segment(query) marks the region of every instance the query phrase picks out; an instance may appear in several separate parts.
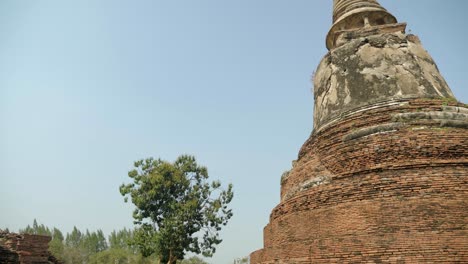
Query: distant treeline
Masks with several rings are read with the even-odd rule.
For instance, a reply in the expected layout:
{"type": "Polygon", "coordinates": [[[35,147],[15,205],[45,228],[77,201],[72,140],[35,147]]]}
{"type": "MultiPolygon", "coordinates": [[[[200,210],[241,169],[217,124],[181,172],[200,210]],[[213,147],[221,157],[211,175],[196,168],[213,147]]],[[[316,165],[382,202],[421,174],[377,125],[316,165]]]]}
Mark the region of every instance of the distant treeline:
{"type": "MultiPolygon", "coordinates": [[[[139,252],[138,248],[131,243],[133,235],[133,231],[125,228],[122,230],[114,231],[106,238],[102,230],[92,231],[87,230],[83,232],[74,227],[71,233],[64,234],[57,228],[48,228],[42,224],[38,224],[35,219],[33,225],[19,230],[19,233],[23,233],[41,235],[47,235],[52,237],[49,247],[49,251],[57,258],[63,261],[67,264],[100,264],[104,263],[127,264],[157,264],[158,257],[143,257],[139,252]]],[[[197,257],[193,257],[180,262],[182,264],[207,264],[205,261],[197,257]]]]}

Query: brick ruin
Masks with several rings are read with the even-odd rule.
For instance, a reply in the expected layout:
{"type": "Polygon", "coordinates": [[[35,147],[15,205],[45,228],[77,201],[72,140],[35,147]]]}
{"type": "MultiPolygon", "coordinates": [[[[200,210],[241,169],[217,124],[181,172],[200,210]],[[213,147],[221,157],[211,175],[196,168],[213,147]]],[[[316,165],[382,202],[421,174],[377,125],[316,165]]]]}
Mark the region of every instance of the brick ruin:
{"type": "Polygon", "coordinates": [[[468,263],[468,235],[466,231],[468,215],[468,190],[467,186],[468,164],[468,106],[456,100],[433,60],[423,47],[418,37],[405,34],[406,24],[400,23],[375,0],[334,0],[334,23],[325,41],[329,52],[320,63],[314,77],[314,129],[309,139],[304,143],[292,168],[281,177],[281,203],[272,210],[269,223],[264,229],[264,248],[251,253],[251,264],[349,263],[468,263]]]}
{"type": "Polygon", "coordinates": [[[54,256],[52,256],[48,250],[48,244],[52,237],[39,235],[21,234],[8,233],[0,230],[0,263],[5,264],[52,264],[50,263],[61,264],[54,256]]]}

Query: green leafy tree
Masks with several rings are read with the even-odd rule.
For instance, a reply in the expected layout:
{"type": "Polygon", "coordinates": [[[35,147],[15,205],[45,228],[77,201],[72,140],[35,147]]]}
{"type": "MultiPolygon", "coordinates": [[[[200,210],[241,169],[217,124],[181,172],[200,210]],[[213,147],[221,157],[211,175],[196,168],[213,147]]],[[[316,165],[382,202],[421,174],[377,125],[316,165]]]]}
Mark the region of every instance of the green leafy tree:
{"type": "Polygon", "coordinates": [[[89,232],[87,229],[83,236],[82,234],[81,240],[79,244],[82,252],[83,257],[86,261],[89,257],[96,253],[101,252],[107,249],[107,242],[101,230],[99,230],[96,232],[89,232]]]}
{"type": "MultiPolygon", "coordinates": [[[[116,264],[120,263],[125,264],[155,264],[157,260],[155,256],[145,257],[139,252],[139,247],[128,243],[133,239],[133,231],[128,229],[113,231],[109,237],[109,245],[102,230],[97,230],[95,233],[88,230],[81,232],[78,228],[74,227],[71,233],[67,233],[66,236],[57,228],[50,229],[42,224],[41,225],[35,220],[32,225],[29,225],[25,228],[18,231],[22,233],[48,235],[52,238],[49,244],[49,250],[53,256],[67,264],[93,264],[112,263],[116,264]]],[[[0,228],[0,232],[3,232],[0,228]]]]}
{"type": "Polygon", "coordinates": [[[185,252],[201,253],[205,256],[211,256],[215,253],[216,245],[222,242],[219,235],[222,226],[227,224],[232,215],[232,210],[227,207],[233,197],[232,185],[230,184],[226,190],[221,189],[220,181],[209,182],[207,168],[197,164],[194,156],[182,155],[172,163],[159,159],[155,160],[151,158],[134,162],[135,169],[128,173],[129,177],[133,179],[133,183],[121,185],[120,190],[126,202],[129,196],[136,207],[133,214],[134,223],[138,225],[132,242],[138,246],[145,257],[154,254],[160,256],[158,261],[173,264],[178,260],[184,259],[185,252]]]}
{"type": "Polygon", "coordinates": [[[59,259],[63,259],[64,253],[64,237],[62,233],[58,228],[54,228],[52,232],[52,239],[49,244],[49,250],[53,255],[54,256],[59,259]]]}
{"type": "Polygon", "coordinates": [[[116,231],[112,231],[108,238],[109,242],[109,247],[107,250],[99,252],[93,255],[89,259],[89,264],[99,264],[103,263],[126,264],[152,264],[156,262],[152,262],[150,258],[146,258],[142,256],[139,252],[138,248],[131,244],[133,236],[133,231],[125,228],[122,230],[116,231]]]}
{"type": "Polygon", "coordinates": [[[25,229],[20,229],[19,232],[21,233],[37,235],[42,235],[51,236],[52,233],[49,228],[42,224],[39,225],[36,219],[34,219],[32,227],[28,225],[25,229]]]}
{"type": "Polygon", "coordinates": [[[239,258],[238,258],[234,260],[234,264],[249,264],[250,262],[250,260],[248,256],[247,257],[239,258]]]}
{"type": "Polygon", "coordinates": [[[80,248],[78,248],[67,246],[66,245],[62,260],[66,263],[69,264],[79,264],[86,263],[86,259],[83,250],[80,248]]]}
{"type": "Polygon", "coordinates": [[[107,249],[107,242],[103,234],[102,230],[98,230],[97,232],[91,232],[91,233],[87,230],[85,234],[82,239],[81,243],[82,247],[86,250],[88,254],[91,254],[103,251],[107,249]]]}
{"type": "Polygon", "coordinates": [[[100,228],[96,233],[97,239],[96,252],[100,252],[105,250],[109,248],[108,247],[107,241],[102,230],[100,228]]]}
{"type": "Polygon", "coordinates": [[[85,263],[89,255],[85,249],[84,240],[86,234],[84,234],[75,226],[71,233],[67,233],[65,240],[65,251],[63,256],[63,260],[68,264],[72,264],[85,263]]]}
{"type": "Polygon", "coordinates": [[[121,264],[125,264],[130,263],[130,258],[128,253],[123,249],[109,249],[109,250],[101,252],[98,253],[91,256],[90,259],[89,263],[92,264],[108,263],[121,264]]]}
{"type": "Polygon", "coordinates": [[[130,243],[133,241],[133,231],[125,228],[122,230],[116,231],[112,231],[108,238],[109,242],[109,248],[114,249],[125,249],[135,253],[138,251],[136,247],[130,243]]]}
{"type": "Polygon", "coordinates": [[[89,264],[101,264],[105,263],[120,264],[151,264],[155,263],[149,259],[145,258],[140,254],[136,254],[128,251],[128,250],[120,248],[109,248],[109,249],[92,255],[89,259],[89,264]]]}
{"type": "Polygon", "coordinates": [[[200,258],[196,256],[193,256],[193,257],[177,262],[179,264],[208,264],[207,262],[200,258]]]}
{"type": "Polygon", "coordinates": [[[65,241],[65,244],[70,247],[74,247],[76,248],[81,246],[83,235],[79,229],[74,226],[74,227],[71,233],[67,233],[65,241]]]}

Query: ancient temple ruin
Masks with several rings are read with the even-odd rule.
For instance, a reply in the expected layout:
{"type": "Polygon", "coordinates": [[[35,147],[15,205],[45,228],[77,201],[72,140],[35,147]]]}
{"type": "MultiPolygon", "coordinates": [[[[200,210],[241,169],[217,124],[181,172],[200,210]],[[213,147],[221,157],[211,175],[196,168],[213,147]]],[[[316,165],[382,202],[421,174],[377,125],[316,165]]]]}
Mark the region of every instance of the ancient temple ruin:
{"type": "Polygon", "coordinates": [[[289,263],[468,263],[468,235],[466,231],[468,215],[468,106],[457,101],[431,57],[423,47],[418,37],[405,33],[406,23],[401,23],[375,0],[334,0],[333,24],[326,38],[328,53],[320,63],[314,77],[314,131],[302,147],[292,169],[281,177],[281,203],[272,210],[269,223],[264,229],[264,248],[251,254],[251,264],[289,263]]]}
{"type": "Polygon", "coordinates": [[[48,250],[51,237],[42,235],[20,234],[11,233],[0,230],[0,264],[64,264],[54,257],[48,250]]]}

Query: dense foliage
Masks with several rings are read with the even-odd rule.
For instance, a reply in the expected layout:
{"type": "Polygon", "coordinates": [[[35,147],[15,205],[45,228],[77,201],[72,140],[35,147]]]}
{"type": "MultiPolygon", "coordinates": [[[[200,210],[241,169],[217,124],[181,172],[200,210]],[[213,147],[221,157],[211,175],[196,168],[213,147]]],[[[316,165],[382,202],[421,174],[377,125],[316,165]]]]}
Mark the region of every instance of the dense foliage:
{"type": "MultiPolygon", "coordinates": [[[[152,257],[145,257],[140,253],[138,248],[130,243],[134,235],[134,231],[127,229],[112,232],[106,239],[102,231],[90,232],[86,229],[85,233],[74,227],[71,233],[68,233],[64,236],[62,232],[57,228],[49,228],[41,224],[39,225],[35,219],[33,225],[19,230],[18,233],[23,233],[52,236],[52,240],[49,244],[49,250],[54,256],[68,264],[81,264],[85,263],[92,264],[103,264],[107,263],[118,264],[153,264],[157,263],[157,259],[152,257]]],[[[195,256],[179,262],[178,264],[208,264],[202,259],[195,256]]]]}
{"type": "Polygon", "coordinates": [[[134,183],[124,184],[119,188],[121,193],[125,198],[126,202],[129,196],[136,207],[133,215],[135,224],[138,226],[134,233],[133,242],[144,256],[157,255],[160,262],[171,264],[183,259],[186,252],[191,252],[208,256],[213,256],[217,246],[222,241],[218,236],[222,226],[227,224],[232,215],[232,211],[227,206],[233,198],[232,185],[228,186],[227,190],[221,190],[221,184],[217,181],[209,182],[207,168],[198,165],[193,156],[181,155],[176,161],[172,163],[159,159],[155,160],[151,158],[134,162],[135,169],[127,173],[134,183]]]}
{"type": "MultiPolygon", "coordinates": [[[[133,183],[120,186],[120,191],[126,202],[129,196],[136,207],[133,216],[137,227],[133,230],[124,229],[119,231],[114,231],[106,238],[101,230],[91,232],[87,230],[83,232],[74,226],[72,231],[65,235],[57,228],[49,228],[34,221],[33,225],[20,230],[19,233],[25,233],[51,236],[53,240],[49,244],[49,251],[57,258],[68,264],[120,263],[131,264],[135,263],[144,264],[161,263],[176,264],[207,264],[204,260],[195,256],[184,260],[186,253],[202,254],[209,257],[215,253],[216,245],[222,242],[218,234],[222,226],[227,224],[232,215],[232,211],[227,206],[233,198],[232,184],[224,191],[219,181],[208,182],[208,169],[197,164],[194,157],[185,155],[180,157],[173,163],[160,160],[148,159],[135,162],[135,169],[129,172],[129,177],[133,179],[133,183]]],[[[237,259],[234,263],[247,263],[242,259],[237,259]]]]}

